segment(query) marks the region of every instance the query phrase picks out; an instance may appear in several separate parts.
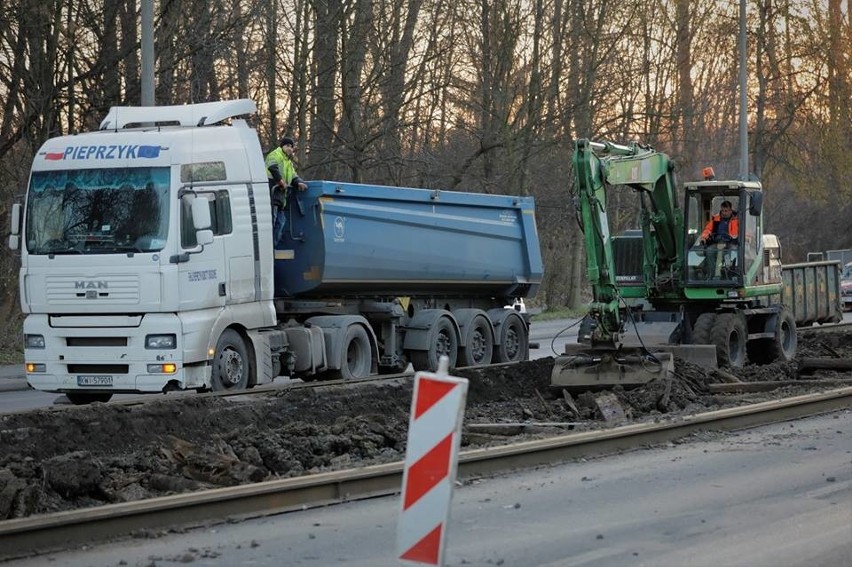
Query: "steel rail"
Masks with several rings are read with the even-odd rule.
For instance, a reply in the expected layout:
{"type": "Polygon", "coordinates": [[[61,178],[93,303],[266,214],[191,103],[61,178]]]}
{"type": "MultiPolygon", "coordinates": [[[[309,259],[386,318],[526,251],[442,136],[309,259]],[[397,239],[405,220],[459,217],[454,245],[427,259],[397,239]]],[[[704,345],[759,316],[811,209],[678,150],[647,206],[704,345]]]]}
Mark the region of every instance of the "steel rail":
{"type": "MultiPolygon", "coordinates": [[[[170,527],[184,529],[220,522],[245,519],[378,496],[395,494],[400,492],[403,462],[388,464],[217,489],[9,520],[0,522],[0,560],[61,550],[149,531],[157,533],[170,527]]],[[[557,464],[581,457],[585,458],[626,451],[679,439],[698,431],[731,431],[845,409],[852,408],[852,387],[697,414],[664,423],[633,424],[609,429],[577,433],[489,448],[463,451],[459,460],[458,478],[463,481],[533,467],[557,464]]]]}

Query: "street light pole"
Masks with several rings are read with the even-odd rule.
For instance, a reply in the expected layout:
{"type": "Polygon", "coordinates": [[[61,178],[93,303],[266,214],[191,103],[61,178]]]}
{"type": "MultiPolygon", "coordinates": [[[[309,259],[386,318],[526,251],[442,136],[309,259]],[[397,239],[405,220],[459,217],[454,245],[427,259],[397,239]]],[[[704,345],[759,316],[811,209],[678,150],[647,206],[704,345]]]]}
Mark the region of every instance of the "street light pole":
{"type": "Polygon", "coordinates": [[[740,178],[744,181],[748,180],[749,162],[747,120],[747,106],[748,102],[747,91],[747,62],[746,39],[746,0],[740,0],[739,5],[739,86],[740,93],[739,114],[740,167],[740,178]]]}
{"type": "Polygon", "coordinates": [[[155,106],[154,73],[154,52],[153,29],[153,0],[141,0],[141,106],[155,106]]]}

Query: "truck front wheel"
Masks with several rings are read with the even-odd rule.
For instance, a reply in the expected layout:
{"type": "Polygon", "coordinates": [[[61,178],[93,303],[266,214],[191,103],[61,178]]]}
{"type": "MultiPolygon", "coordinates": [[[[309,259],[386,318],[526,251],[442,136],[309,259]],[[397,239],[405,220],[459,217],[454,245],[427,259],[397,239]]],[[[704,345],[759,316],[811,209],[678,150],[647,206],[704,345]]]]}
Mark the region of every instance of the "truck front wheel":
{"type": "Polygon", "coordinates": [[[219,338],[213,363],[211,381],[211,386],[214,391],[242,390],[247,388],[249,377],[250,366],[247,348],[242,337],[234,329],[226,329],[219,338]]]}

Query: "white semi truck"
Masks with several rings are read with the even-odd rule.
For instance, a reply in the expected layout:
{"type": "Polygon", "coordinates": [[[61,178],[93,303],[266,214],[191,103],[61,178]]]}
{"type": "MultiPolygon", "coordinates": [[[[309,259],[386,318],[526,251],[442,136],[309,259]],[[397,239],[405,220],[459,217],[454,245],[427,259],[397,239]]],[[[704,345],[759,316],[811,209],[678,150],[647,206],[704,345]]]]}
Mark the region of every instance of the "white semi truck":
{"type": "Polygon", "coordinates": [[[75,404],[109,400],[114,393],[241,389],[269,382],[279,376],[304,379],[353,378],[402,370],[411,362],[417,370],[435,370],[442,354],[458,367],[528,359],[528,314],[505,308],[535,294],[543,274],[532,198],[316,181],[304,192],[291,192],[285,243],[273,250],[271,203],[263,155],[256,131],[243,119],[257,111],[253,101],[243,99],[182,106],[112,108],[97,131],[47,140],[34,159],[25,204],[13,204],[9,246],[21,251],[20,287],[27,382],[35,389],[65,393],[75,404]]]}

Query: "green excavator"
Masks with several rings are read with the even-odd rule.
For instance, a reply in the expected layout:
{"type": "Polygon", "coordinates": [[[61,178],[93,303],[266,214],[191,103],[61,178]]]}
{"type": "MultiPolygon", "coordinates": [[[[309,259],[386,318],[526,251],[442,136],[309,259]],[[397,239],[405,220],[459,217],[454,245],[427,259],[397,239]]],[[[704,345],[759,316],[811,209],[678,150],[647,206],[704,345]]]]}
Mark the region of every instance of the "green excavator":
{"type": "Polygon", "coordinates": [[[676,187],[673,164],[668,156],[638,142],[626,145],[577,139],[573,157],[578,216],[584,236],[587,274],[594,297],[579,328],[577,344],[569,344],[555,362],[551,382],[554,388],[636,386],[675,370],[675,360],[682,359],[710,367],[741,367],[748,361],[764,364],[777,360],[791,360],[796,354],[796,319],[781,302],[783,288],[780,261],[771,261],[777,251],[765,249],[765,242],[778,242],[762,232],[763,191],[759,181],[716,181],[710,168],[705,169],[705,180],[686,183],[680,193],[676,187]],[[608,193],[623,190],[634,191],[638,200],[638,229],[615,236],[610,232],[607,205],[608,193]],[[717,222],[720,207],[725,200],[733,205],[739,230],[725,238],[701,238],[707,224],[717,222]]]}

